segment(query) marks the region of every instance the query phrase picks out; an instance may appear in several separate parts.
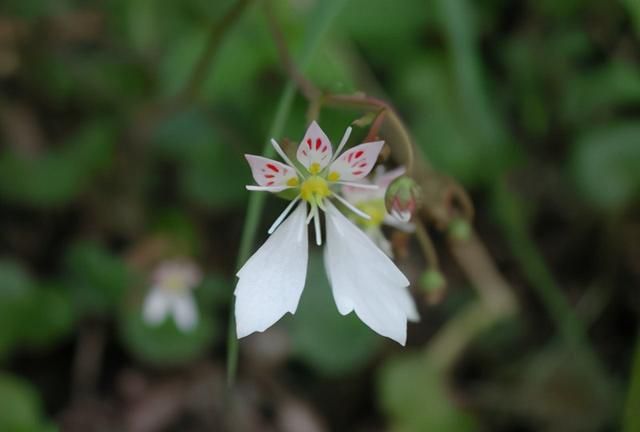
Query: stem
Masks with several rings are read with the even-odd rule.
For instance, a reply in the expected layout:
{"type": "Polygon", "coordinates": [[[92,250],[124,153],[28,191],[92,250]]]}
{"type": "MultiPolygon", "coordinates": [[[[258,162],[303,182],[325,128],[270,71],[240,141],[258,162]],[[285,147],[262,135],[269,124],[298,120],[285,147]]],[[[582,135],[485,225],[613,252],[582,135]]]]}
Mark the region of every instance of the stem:
{"type": "MultiPolygon", "coordinates": [[[[303,50],[298,63],[301,70],[305,69],[308,65],[321,40],[332,22],[346,2],[346,0],[326,0],[319,3],[316,10],[310,14],[310,25],[303,44],[303,50]]],[[[267,194],[255,193],[250,196],[247,211],[247,216],[243,229],[238,256],[237,268],[248,259],[255,239],[260,218],[267,194]]],[[[296,84],[291,78],[286,85],[280,98],[274,119],[269,131],[269,137],[276,137],[281,135],[290,112],[294,100],[296,84]]],[[[231,313],[229,319],[229,327],[227,345],[228,349],[227,356],[227,382],[230,387],[234,385],[237,372],[238,354],[239,348],[235,330],[235,315],[231,313]]],[[[267,141],[262,153],[266,157],[273,157],[275,151],[267,141]]]]}
{"type": "Polygon", "coordinates": [[[321,98],[322,103],[326,105],[342,107],[347,106],[366,109],[372,111],[384,110],[391,126],[398,136],[401,146],[394,146],[395,141],[390,141],[389,145],[393,147],[397,150],[402,149],[403,155],[398,158],[405,165],[406,171],[406,175],[413,176],[414,166],[414,152],[413,143],[407,130],[402,121],[393,108],[385,101],[369,96],[361,94],[351,95],[326,94],[321,98]]]}
{"type": "Polygon", "coordinates": [[[238,0],[225,14],[216,25],[212,26],[204,49],[194,68],[188,81],[183,90],[177,99],[179,105],[192,100],[199,91],[206,78],[208,70],[215,59],[218,53],[225,34],[241,15],[252,0],[238,0]]]}
{"type": "Polygon", "coordinates": [[[415,232],[420,245],[424,255],[427,265],[429,269],[435,270],[439,268],[439,262],[436,250],[432,241],[424,224],[420,220],[416,220],[414,223],[416,229],[415,232]]]}
{"type": "Polygon", "coordinates": [[[296,85],[305,98],[309,100],[317,99],[321,93],[312,82],[306,79],[296,66],[289,52],[287,43],[275,16],[273,9],[273,0],[267,0],[264,4],[264,12],[266,17],[269,30],[270,31],[280,59],[285,69],[288,76],[296,85]]]}
{"type": "Polygon", "coordinates": [[[510,245],[513,254],[521,266],[525,276],[540,299],[566,344],[583,355],[588,363],[599,372],[603,371],[598,358],[591,348],[586,327],[577,316],[562,292],[554,277],[528,233],[524,220],[523,211],[517,197],[510,193],[504,185],[499,185],[494,189],[493,200],[493,208],[505,236],[510,245]]]}
{"type": "Polygon", "coordinates": [[[638,407],[640,407],[640,333],[636,343],[635,353],[633,363],[631,366],[630,383],[627,396],[623,421],[623,432],[640,432],[640,417],[638,414],[638,407]]]}

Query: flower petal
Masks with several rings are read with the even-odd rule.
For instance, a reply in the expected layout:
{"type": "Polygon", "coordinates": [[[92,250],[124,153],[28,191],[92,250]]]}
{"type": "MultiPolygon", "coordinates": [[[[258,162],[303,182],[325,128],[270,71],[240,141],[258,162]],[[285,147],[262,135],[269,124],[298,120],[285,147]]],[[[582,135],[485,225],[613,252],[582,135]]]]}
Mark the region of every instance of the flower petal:
{"type": "Polygon", "coordinates": [[[328,138],[317,123],[313,121],[308,128],[303,139],[299,145],[297,151],[297,160],[312,174],[316,174],[330,163],[333,154],[332,146],[328,138]]]}
{"type": "Polygon", "coordinates": [[[239,279],[235,291],[235,311],[237,336],[241,338],[257,331],[262,332],[275,323],[287,312],[295,313],[305,282],[308,258],[308,240],[306,224],[306,203],[297,207],[237,273],[239,279]]]}
{"type": "Polygon", "coordinates": [[[348,150],[340,156],[330,165],[328,177],[331,181],[353,181],[361,179],[368,175],[371,171],[375,164],[378,156],[384,144],[384,141],[377,141],[358,145],[348,150]]]}
{"type": "Polygon", "coordinates": [[[273,192],[279,192],[288,188],[298,185],[298,178],[294,168],[280,162],[260,156],[246,154],[245,157],[250,166],[254,178],[260,187],[264,187],[273,192]]]}
{"type": "Polygon", "coordinates": [[[172,304],[173,314],[177,327],[184,332],[192,330],[196,326],[198,319],[198,312],[193,297],[188,292],[187,294],[176,296],[172,304]]]}
{"type": "Polygon", "coordinates": [[[159,288],[153,287],[147,295],[144,301],[143,310],[143,316],[144,320],[147,324],[154,325],[161,323],[165,318],[170,306],[170,300],[165,292],[159,288]]]}
{"type": "Polygon", "coordinates": [[[379,249],[371,241],[365,234],[354,225],[329,202],[327,202],[326,223],[327,237],[325,251],[325,266],[339,312],[344,315],[354,311],[363,322],[375,331],[404,345],[406,338],[407,319],[415,317],[415,307],[411,298],[406,296],[409,282],[391,260],[379,249]]]}

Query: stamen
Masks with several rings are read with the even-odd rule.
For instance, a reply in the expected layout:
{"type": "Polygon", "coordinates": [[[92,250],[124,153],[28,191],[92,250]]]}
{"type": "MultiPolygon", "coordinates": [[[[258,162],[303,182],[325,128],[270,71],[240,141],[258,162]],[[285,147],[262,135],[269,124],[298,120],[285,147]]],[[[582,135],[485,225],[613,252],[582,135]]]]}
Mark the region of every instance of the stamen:
{"type": "Polygon", "coordinates": [[[370,220],[372,218],[367,214],[358,209],[343,198],[336,194],[332,195],[336,198],[350,210],[362,218],[366,220],[370,220]]]}
{"type": "Polygon", "coordinates": [[[320,217],[318,209],[318,207],[314,207],[315,214],[314,217],[314,227],[315,231],[316,243],[319,247],[322,243],[322,240],[320,224],[320,217]]]}
{"type": "Polygon", "coordinates": [[[292,187],[290,186],[262,186],[250,185],[246,185],[246,189],[250,191],[261,191],[276,192],[280,192],[284,190],[289,189],[292,187]]]}
{"type": "Polygon", "coordinates": [[[271,143],[272,145],[276,151],[287,164],[293,168],[294,168],[298,175],[302,178],[305,178],[302,174],[289,158],[279,145],[275,140],[276,139],[271,139],[271,143]]]}
{"type": "Polygon", "coordinates": [[[316,201],[317,204],[320,209],[326,212],[326,209],[323,198],[318,198],[316,201]]]}
{"type": "Polygon", "coordinates": [[[379,186],[374,184],[359,183],[355,182],[350,182],[338,181],[335,183],[351,187],[364,189],[375,190],[379,189],[379,186]]]}
{"type": "Polygon", "coordinates": [[[313,217],[315,208],[316,208],[316,204],[310,202],[311,208],[310,213],[309,213],[305,222],[308,225],[313,217]]]}
{"type": "Polygon", "coordinates": [[[344,135],[337,149],[332,158],[331,162],[333,162],[339,155],[349,138],[352,131],[352,127],[348,127],[346,130],[344,135]]]}
{"type": "Polygon", "coordinates": [[[290,203],[278,217],[271,226],[268,231],[268,234],[271,235],[283,221],[290,212],[294,206],[300,199],[300,195],[298,195],[295,199],[290,202],[290,203]]]}

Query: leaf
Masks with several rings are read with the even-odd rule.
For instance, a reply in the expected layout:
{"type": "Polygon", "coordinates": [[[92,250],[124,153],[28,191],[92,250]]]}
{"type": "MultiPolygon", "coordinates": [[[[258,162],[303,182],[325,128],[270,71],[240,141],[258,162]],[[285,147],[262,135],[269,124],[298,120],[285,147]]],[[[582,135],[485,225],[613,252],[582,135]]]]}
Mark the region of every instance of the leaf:
{"type": "Polygon", "coordinates": [[[29,383],[22,379],[6,373],[0,373],[0,430],[4,431],[19,432],[52,432],[56,430],[53,424],[46,423],[43,416],[41,402],[36,392],[29,383]]]}
{"type": "Polygon", "coordinates": [[[54,285],[47,284],[40,284],[31,278],[28,274],[18,263],[11,261],[0,261],[0,356],[9,352],[16,346],[40,347],[55,344],[62,337],[68,334],[72,327],[73,313],[67,292],[54,285]]]}
{"type": "Polygon", "coordinates": [[[622,123],[602,127],[585,132],[573,146],[570,164],[571,173],[579,190],[586,199],[602,209],[613,210],[619,209],[629,204],[640,196],[640,138],[640,126],[636,123],[622,123]]]}
{"type": "Polygon", "coordinates": [[[71,246],[67,252],[65,262],[67,269],[67,282],[72,293],[77,306],[82,314],[105,314],[114,309],[121,301],[124,291],[131,285],[133,277],[121,259],[111,254],[98,244],[87,242],[82,242],[71,246]]]}
{"type": "Polygon", "coordinates": [[[450,399],[443,372],[432,365],[425,355],[411,354],[393,358],[385,363],[378,377],[378,395],[382,408],[391,420],[391,430],[405,432],[440,431],[454,432],[473,431],[477,430],[473,417],[458,408],[450,399]]]}
{"type": "Polygon", "coordinates": [[[172,317],[168,317],[164,322],[157,326],[150,326],[142,318],[142,305],[138,307],[122,310],[119,319],[119,331],[123,342],[131,353],[141,360],[160,367],[165,367],[183,364],[195,359],[203,354],[213,341],[218,332],[214,321],[200,309],[198,323],[195,328],[187,332],[180,331],[176,326],[172,317]]]}
{"type": "Polygon", "coordinates": [[[325,274],[321,254],[310,254],[307,283],[294,318],[290,321],[292,342],[294,354],[321,373],[327,375],[343,375],[361,368],[369,362],[380,347],[382,339],[360,321],[353,313],[346,316],[340,315],[331,294],[331,290],[325,274]]]}
{"type": "Polygon", "coordinates": [[[154,141],[163,154],[178,161],[180,168],[179,180],[183,193],[190,199],[209,208],[227,208],[242,204],[246,197],[245,185],[249,180],[249,170],[240,154],[231,149],[233,144],[222,137],[213,126],[203,111],[193,110],[179,114],[168,121],[156,132],[154,141]]]}
{"type": "Polygon", "coordinates": [[[0,196],[10,201],[42,207],[65,204],[74,198],[91,184],[91,179],[98,170],[110,162],[112,146],[114,139],[114,129],[106,123],[96,121],[85,125],[68,139],[62,149],[46,153],[35,159],[28,159],[7,150],[0,155],[0,196]]]}

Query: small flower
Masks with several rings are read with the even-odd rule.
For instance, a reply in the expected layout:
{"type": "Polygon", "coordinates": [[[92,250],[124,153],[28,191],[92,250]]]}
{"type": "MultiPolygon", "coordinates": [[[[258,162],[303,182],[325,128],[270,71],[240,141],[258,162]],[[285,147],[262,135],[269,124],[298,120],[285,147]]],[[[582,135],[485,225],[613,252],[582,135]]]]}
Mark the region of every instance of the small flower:
{"type": "Polygon", "coordinates": [[[408,222],[417,209],[420,196],[420,189],[416,182],[411,177],[400,177],[396,179],[388,186],[385,197],[385,201],[386,207],[389,213],[399,220],[404,222],[408,222]]]}
{"type": "Polygon", "coordinates": [[[345,198],[352,204],[371,217],[368,220],[360,217],[355,218],[356,222],[374,242],[377,246],[385,252],[389,257],[393,258],[391,244],[384,235],[382,231],[382,225],[386,225],[407,232],[413,232],[414,228],[413,224],[398,219],[390,215],[387,211],[385,205],[385,194],[390,183],[405,173],[404,167],[400,167],[390,171],[385,171],[384,167],[380,166],[376,170],[371,182],[363,179],[363,184],[372,184],[379,187],[373,190],[350,186],[343,186],[342,191],[345,198]]]}
{"type": "Polygon", "coordinates": [[[334,199],[361,217],[367,219],[368,215],[355,207],[333,190],[341,185],[373,190],[378,186],[356,183],[371,172],[384,143],[380,141],[360,144],[340,154],[350,136],[351,128],[347,129],[335,154],[329,140],[316,122],[312,122],[297,150],[297,160],[302,165],[299,169],[287,156],[273,139],[272,144],[286,164],[259,156],[245,155],[258,186],[247,186],[248,190],[267,191],[277,193],[289,189],[297,192],[296,198],[289,204],[269,229],[270,237],[237,273],[239,279],[235,291],[236,300],[235,307],[237,337],[244,337],[254,332],[266,330],[288,312],[295,313],[305,283],[308,258],[308,242],[306,225],[314,221],[316,244],[321,245],[320,210],[325,212],[327,236],[324,257],[326,271],[339,312],[344,315],[354,311],[361,320],[375,331],[405,345],[407,320],[419,320],[418,315],[408,289],[409,281],[383,252],[375,246],[367,236],[344,216],[332,203],[334,199]]]}
{"type": "Polygon", "coordinates": [[[153,284],[144,302],[143,311],[144,320],[150,325],[157,325],[164,321],[168,315],[172,315],[178,328],[183,331],[190,331],[197,325],[198,317],[198,312],[191,290],[201,281],[201,273],[193,263],[183,260],[170,260],[162,263],[153,274],[153,284]]]}

